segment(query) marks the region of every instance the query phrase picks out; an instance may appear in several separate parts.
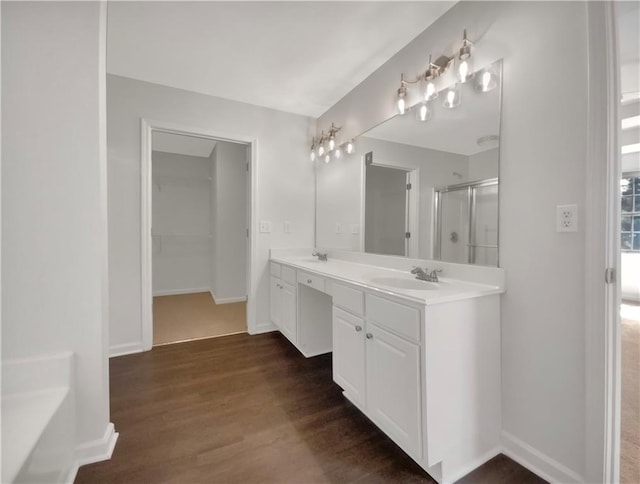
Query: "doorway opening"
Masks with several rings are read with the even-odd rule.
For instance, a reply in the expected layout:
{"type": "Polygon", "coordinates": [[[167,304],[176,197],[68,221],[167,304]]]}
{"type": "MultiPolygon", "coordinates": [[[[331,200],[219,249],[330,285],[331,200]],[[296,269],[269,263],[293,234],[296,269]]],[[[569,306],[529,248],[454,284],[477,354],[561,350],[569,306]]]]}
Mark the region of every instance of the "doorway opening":
{"type": "Polygon", "coordinates": [[[364,185],[364,211],[363,218],[364,222],[363,241],[364,251],[368,253],[414,257],[418,256],[419,239],[418,226],[419,182],[419,170],[387,162],[375,162],[365,160],[364,185]]]}
{"type": "Polygon", "coordinates": [[[145,351],[153,346],[247,332],[249,327],[252,249],[251,239],[252,199],[252,163],[254,142],[218,137],[200,132],[182,130],[143,121],[143,154],[142,159],[143,197],[142,227],[143,267],[143,342],[145,351]]]}

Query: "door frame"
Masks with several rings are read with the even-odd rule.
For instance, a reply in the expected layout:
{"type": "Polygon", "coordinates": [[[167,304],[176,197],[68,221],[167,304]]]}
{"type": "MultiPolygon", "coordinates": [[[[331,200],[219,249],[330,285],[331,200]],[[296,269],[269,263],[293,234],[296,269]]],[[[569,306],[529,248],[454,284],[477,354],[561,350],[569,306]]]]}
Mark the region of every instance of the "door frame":
{"type": "Polygon", "coordinates": [[[152,241],[152,137],[153,131],[246,144],[251,149],[248,164],[248,173],[250,190],[247,191],[249,213],[247,223],[248,236],[247,247],[246,287],[247,295],[247,329],[249,333],[255,332],[256,322],[256,310],[255,301],[258,281],[255,269],[257,265],[256,231],[257,197],[257,180],[258,144],[257,139],[240,134],[223,133],[202,128],[181,125],[174,123],[141,118],[141,225],[141,307],[142,345],[143,351],[151,350],[153,343],[152,241]]]}
{"type": "MultiPolygon", "coordinates": [[[[418,167],[397,161],[385,160],[381,160],[368,163],[374,166],[396,169],[406,172],[411,188],[408,192],[407,196],[408,200],[406,205],[408,213],[407,222],[407,229],[411,234],[408,243],[405,243],[406,257],[413,258],[419,258],[419,217],[420,195],[420,169],[418,167]]],[[[363,253],[365,246],[365,228],[366,192],[366,161],[365,156],[362,156],[362,174],[360,228],[360,246],[363,253]]]]}
{"type": "Polygon", "coordinates": [[[585,353],[585,482],[619,482],[620,455],[621,367],[620,302],[620,188],[621,162],[618,144],[620,126],[618,116],[620,86],[614,2],[587,2],[588,52],[587,75],[589,79],[588,96],[585,203],[585,353]]]}

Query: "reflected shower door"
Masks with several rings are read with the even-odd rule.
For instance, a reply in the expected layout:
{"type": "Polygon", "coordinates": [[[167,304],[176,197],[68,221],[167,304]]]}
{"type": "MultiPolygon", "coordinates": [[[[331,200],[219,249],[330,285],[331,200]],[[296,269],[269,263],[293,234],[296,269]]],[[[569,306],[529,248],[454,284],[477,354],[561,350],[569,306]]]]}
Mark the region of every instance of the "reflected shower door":
{"type": "Polygon", "coordinates": [[[468,263],[469,238],[469,189],[465,188],[444,192],[440,192],[438,203],[439,236],[440,260],[449,262],[464,263],[468,263]]]}
{"type": "Polygon", "coordinates": [[[498,266],[498,179],[490,179],[470,183],[451,186],[436,190],[436,243],[435,258],[448,262],[465,263],[492,266],[498,266]]]}
{"type": "Polygon", "coordinates": [[[497,266],[498,262],[498,185],[479,186],[473,189],[473,206],[472,229],[469,262],[480,265],[497,266]]]}

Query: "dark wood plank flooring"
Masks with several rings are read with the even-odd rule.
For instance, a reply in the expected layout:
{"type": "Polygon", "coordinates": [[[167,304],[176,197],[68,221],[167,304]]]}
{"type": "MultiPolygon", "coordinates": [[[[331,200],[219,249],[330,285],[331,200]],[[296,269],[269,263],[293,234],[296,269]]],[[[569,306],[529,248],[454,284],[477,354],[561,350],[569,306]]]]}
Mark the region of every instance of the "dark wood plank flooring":
{"type": "MultiPolygon", "coordinates": [[[[120,435],[112,460],[81,467],[75,483],[198,483],[314,483],[318,482],[407,483],[430,483],[432,479],[359,411],[344,399],[339,388],[332,380],[330,355],[306,359],[279,333],[254,336],[243,334],[158,347],[150,352],[110,359],[111,417],[120,435]]],[[[498,456],[460,481],[466,483],[536,483],[545,482],[505,456],[498,456]]]]}

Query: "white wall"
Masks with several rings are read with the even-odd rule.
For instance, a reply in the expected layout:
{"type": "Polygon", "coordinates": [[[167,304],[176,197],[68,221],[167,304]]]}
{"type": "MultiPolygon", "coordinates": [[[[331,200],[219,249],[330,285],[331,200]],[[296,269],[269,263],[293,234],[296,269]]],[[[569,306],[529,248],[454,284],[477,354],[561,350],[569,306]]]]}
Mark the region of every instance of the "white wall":
{"type": "Polygon", "coordinates": [[[247,207],[247,174],[246,165],[248,161],[249,147],[243,144],[220,141],[216,145],[212,154],[213,168],[212,210],[214,211],[212,229],[215,261],[212,261],[212,270],[210,275],[211,289],[217,303],[236,301],[247,296],[246,272],[247,244],[246,230],[248,226],[247,207]]]}
{"type": "Polygon", "coordinates": [[[212,206],[212,191],[211,180],[212,162],[209,158],[153,151],[152,156],[152,206],[153,260],[153,292],[154,296],[205,291],[210,290],[211,232],[210,221],[212,206]]]}
{"type": "Polygon", "coordinates": [[[128,348],[131,352],[141,348],[140,208],[140,118],[168,122],[198,130],[219,133],[222,138],[249,137],[257,140],[257,220],[272,221],[273,232],[269,234],[256,234],[256,251],[257,263],[252,284],[255,290],[248,295],[256,303],[257,325],[248,329],[255,332],[274,329],[269,320],[269,293],[268,268],[269,248],[309,247],[314,245],[314,173],[308,158],[308,143],[315,126],[313,120],[309,118],[112,75],[107,75],[108,162],[109,184],[110,326],[110,342],[112,349],[128,348]],[[282,228],[285,220],[291,221],[291,233],[285,234],[282,228]]]}
{"type": "MultiPolygon", "coordinates": [[[[587,2],[460,2],[321,117],[316,130],[327,129],[332,121],[342,126],[342,141],[363,132],[390,117],[394,109],[392,101],[401,71],[410,78],[425,69],[425,53],[452,53],[464,27],[475,42],[474,57],[477,67],[504,57],[504,76],[500,157],[500,264],[508,274],[507,292],[502,296],[502,345],[503,423],[505,443],[513,451],[560,481],[574,480],[585,472],[585,257],[584,222],[577,233],[561,234],[555,231],[555,208],[557,204],[576,203],[581,210],[585,205],[587,126],[587,2]],[[548,82],[540,81],[539,68],[553,73],[548,82]]],[[[581,221],[590,216],[582,210],[581,221]]]]}
{"type": "Polygon", "coordinates": [[[494,148],[474,154],[468,157],[469,168],[468,169],[468,181],[478,181],[497,177],[499,173],[499,148],[494,148]]]}
{"type": "Polygon", "coordinates": [[[109,392],[107,346],[106,160],[104,138],[104,41],[104,9],[99,3],[15,2],[2,4],[2,236],[2,321],[2,360],[50,354],[67,350],[74,352],[76,364],[76,445],[81,446],[83,458],[94,460],[108,450],[100,445],[109,428],[109,392]]]}

